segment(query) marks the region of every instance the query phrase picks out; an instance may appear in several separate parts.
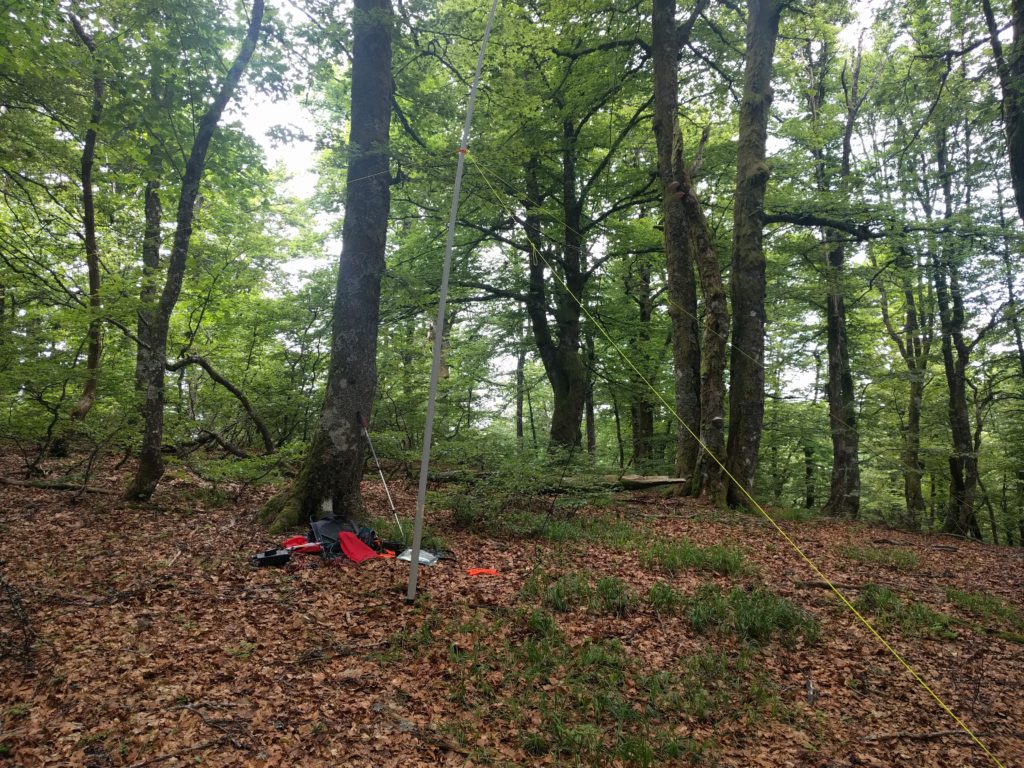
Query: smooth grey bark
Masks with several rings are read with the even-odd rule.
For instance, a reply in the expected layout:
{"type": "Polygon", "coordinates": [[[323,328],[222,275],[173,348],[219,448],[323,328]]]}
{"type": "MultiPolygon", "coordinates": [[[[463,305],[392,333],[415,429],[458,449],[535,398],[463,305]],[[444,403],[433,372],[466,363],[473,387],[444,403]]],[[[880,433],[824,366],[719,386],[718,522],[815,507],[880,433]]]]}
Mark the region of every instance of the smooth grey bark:
{"type": "MultiPolygon", "coordinates": [[[[636,330],[630,345],[635,350],[634,361],[643,370],[649,382],[653,378],[650,361],[646,357],[651,339],[651,325],[654,314],[653,278],[650,266],[644,259],[627,273],[624,289],[625,294],[637,305],[637,319],[636,330]]],[[[653,397],[645,382],[636,376],[631,376],[631,389],[630,415],[632,431],[632,465],[638,471],[643,471],[649,464],[653,457],[654,421],[655,412],[653,397]]]]}
{"type": "Polygon", "coordinates": [[[147,386],[146,371],[151,331],[157,324],[158,279],[160,267],[160,256],[162,213],[159,182],[153,179],[147,182],[144,193],[144,205],[145,225],[141,253],[143,266],[139,307],[137,311],[137,339],[135,379],[136,391],[144,394],[147,386]]]}
{"type": "Polygon", "coordinates": [[[596,453],[597,441],[597,435],[594,396],[594,373],[596,362],[596,353],[593,332],[589,330],[585,335],[586,365],[585,418],[586,445],[588,454],[592,456],[596,453]]]}
{"type": "Polygon", "coordinates": [[[748,0],[743,94],[740,109],[730,291],[733,314],[732,346],[730,357],[729,420],[726,466],[735,481],[728,487],[727,500],[730,505],[748,505],[747,494],[752,494],[764,417],[765,256],[763,251],[764,199],[769,173],[766,157],[767,127],[773,93],[771,86],[774,55],[782,3],[778,0],[748,0]]]}
{"type": "Polygon", "coordinates": [[[370,415],[377,382],[376,356],[379,324],[381,280],[385,269],[385,248],[390,207],[389,136],[392,112],[392,38],[394,17],[391,0],[356,0],[352,17],[353,36],[352,55],[351,115],[343,238],[333,309],[331,354],[326,393],[317,431],[309,447],[301,473],[291,488],[276,497],[263,511],[263,518],[276,530],[284,530],[318,514],[324,501],[331,500],[333,515],[350,518],[362,515],[363,505],[360,490],[365,454],[364,424],[370,415]]]}
{"type": "MultiPolygon", "coordinates": [[[[176,220],[176,228],[163,288],[150,320],[144,347],[140,346],[137,362],[137,378],[144,388],[141,410],[144,426],[137,470],[124,495],[126,499],[145,500],[154,492],[164,471],[162,444],[164,416],[166,350],[171,316],[180,294],[185,272],[194,219],[195,204],[206,163],[208,149],[225,107],[233,96],[243,73],[255,50],[259,37],[264,9],[264,0],[254,0],[247,32],[240,49],[211,104],[200,118],[190,152],[180,190],[176,220]]],[[[150,202],[147,198],[147,228],[150,202]]]]}
{"type": "Polygon", "coordinates": [[[515,421],[517,446],[521,449],[524,444],[524,412],[525,390],[525,369],[526,355],[525,332],[520,322],[519,324],[520,332],[517,344],[516,366],[515,373],[515,389],[516,411],[515,421]]]}

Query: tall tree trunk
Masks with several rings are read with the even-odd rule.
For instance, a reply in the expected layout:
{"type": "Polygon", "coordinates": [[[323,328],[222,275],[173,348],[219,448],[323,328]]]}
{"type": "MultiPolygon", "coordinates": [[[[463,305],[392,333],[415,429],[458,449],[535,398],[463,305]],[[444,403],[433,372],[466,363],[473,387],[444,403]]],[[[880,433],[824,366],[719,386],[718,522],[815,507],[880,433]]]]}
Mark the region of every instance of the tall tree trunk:
{"type": "Polygon", "coordinates": [[[814,451],[813,446],[806,445],[803,447],[804,463],[804,507],[811,510],[815,505],[815,472],[814,451]]]}
{"type": "Polygon", "coordinates": [[[516,423],[517,446],[522,449],[524,442],[524,409],[525,387],[525,371],[526,353],[525,332],[520,322],[520,331],[517,346],[517,360],[515,374],[516,423]]]}
{"type": "Polygon", "coordinates": [[[146,183],[144,194],[144,206],[145,222],[142,246],[142,259],[143,267],[139,308],[137,312],[137,337],[139,341],[136,352],[136,364],[135,377],[136,391],[144,394],[146,389],[146,367],[147,353],[151,347],[150,334],[156,324],[160,259],[162,212],[159,181],[152,179],[146,183]]]}
{"type": "Polygon", "coordinates": [[[653,126],[657,147],[658,169],[663,191],[662,202],[669,310],[671,321],[675,404],[676,414],[683,424],[677,431],[675,471],[678,476],[694,478],[699,454],[699,444],[695,437],[701,433],[700,352],[695,278],[688,223],[680,190],[685,182],[690,187],[683,160],[683,151],[677,116],[678,104],[678,59],[680,36],[675,17],[676,0],[653,0],[652,30],[654,69],[654,115],[653,126]]]}
{"type": "Polygon", "coordinates": [[[823,508],[823,514],[853,519],[858,516],[860,495],[859,441],[853,381],[850,364],[845,301],[842,279],[845,251],[843,243],[834,240],[827,256],[829,274],[828,289],[826,297],[828,371],[826,384],[833,455],[830,495],[823,508]]]}
{"type": "Polygon", "coordinates": [[[384,272],[387,225],[390,208],[389,136],[391,116],[393,8],[390,0],[356,0],[352,16],[353,44],[350,133],[343,241],[332,320],[332,343],[326,395],[317,432],[308,451],[301,474],[290,492],[264,510],[265,517],[273,519],[273,529],[284,529],[318,513],[324,500],[331,500],[334,515],[351,518],[363,512],[360,490],[366,445],[362,435],[362,419],[370,414],[377,381],[376,359],[381,281],[384,272]]]}
{"type": "Polygon", "coordinates": [[[1007,316],[1010,322],[1013,333],[1017,355],[1018,364],[1022,377],[1024,377],[1024,334],[1022,330],[1015,285],[1015,271],[1011,261],[1011,257],[1014,247],[1008,234],[1008,228],[1003,205],[1003,189],[997,176],[996,180],[999,222],[1003,234],[1002,241],[1002,246],[999,250],[1007,294],[1007,316]]]}
{"type": "Polygon", "coordinates": [[[144,399],[141,405],[144,428],[137,472],[125,492],[126,499],[148,499],[155,490],[164,470],[162,452],[166,350],[171,316],[179,296],[184,276],[192,231],[196,201],[210,143],[226,105],[233,96],[243,72],[254,52],[258,41],[264,9],[264,0],[254,0],[247,35],[215,98],[199,121],[182,181],[176,217],[176,229],[163,289],[153,315],[147,340],[148,348],[140,349],[139,371],[140,379],[145,385],[144,399]]]}
{"type": "Polygon", "coordinates": [[[625,465],[624,456],[624,448],[622,436],[620,411],[618,401],[612,393],[612,402],[618,458],[618,465],[621,470],[625,465]]]}
{"type": "Polygon", "coordinates": [[[1019,216],[1024,222],[1024,0],[1011,0],[1013,39],[1009,54],[1005,54],[999,34],[999,26],[994,15],[991,0],[982,0],[982,6],[999,77],[1002,95],[1002,112],[1007,141],[1011,179],[1019,216]]]}
{"type": "MultiPolygon", "coordinates": [[[[833,448],[830,492],[822,513],[832,516],[856,518],[859,511],[860,483],[859,458],[859,438],[856,428],[855,396],[849,354],[845,292],[845,249],[844,236],[832,229],[824,228],[822,240],[825,255],[827,366],[826,394],[829,406],[830,433],[833,448]]],[[[846,108],[838,170],[833,170],[826,147],[816,145],[811,147],[817,190],[824,195],[843,190],[851,171],[852,137],[858,112],[865,98],[860,91],[861,54],[859,48],[852,63],[848,82],[846,64],[843,70],[843,90],[846,108]]],[[[809,42],[804,50],[811,76],[807,91],[807,101],[813,125],[820,131],[824,130],[822,111],[825,107],[830,69],[835,59],[830,45],[824,42],[816,50],[809,42]]]]}
{"type": "MultiPolygon", "coordinates": [[[[582,290],[586,279],[580,267],[582,244],[578,226],[580,216],[578,206],[564,204],[565,236],[561,259],[568,291],[560,285],[552,290],[554,297],[553,314],[558,335],[556,340],[549,320],[545,276],[545,259],[550,262],[557,258],[549,251],[545,251],[538,209],[543,203],[537,176],[537,161],[535,157],[527,166],[526,173],[525,228],[532,250],[529,261],[527,308],[537,348],[553,393],[553,408],[550,431],[551,447],[573,448],[581,443],[581,427],[586,395],[586,371],[580,352],[580,308],[577,300],[582,301],[582,290]]],[[[575,171],[570,150],[566,149],[563,155],[563,191],[571,191],[575,171]]]]}
{"type": "Polygon", "coordinates": [[[643,371],[643,378],[634,374],[630,377],[631,387],[631,400],[630,411],[632,431],[632,465],[639,471],[643,471],[653,457],[654,417],[653,396],[644,380],[653,381],[655,376],[649,355],[651,338],[651,324],[654,312],[654,300],[652,288],[652,272],[649,264],[642,255],[630,268],[626,276],[624,290],[626,294],[637,306],[637,321],[635,334],[630,335],[630,346],[634,351],[634,363],[643,371]]]}
{"type": "Polygon", "coordinates": [[[771,81],[781,8],[780,0],[748,0],[748,9],[743,97],[740,109],[731,278],[730,284],[733,313],[732,349],[730,356],[729,427],[726,466],[736,482],[728,487],[727,500],[731,505],[747,504],[746,494],[752,493],[764,416],[765,261],[762,244],[763,232],[763,205],[769,170],[766,161],[767,124],[773,95],[771,81]]]}
{"type": "Polygon", "coordinates": [[[596,453],[597,442],[594,392],[594,374],[596,362],[596,357],[594,337],[592,331],[588,331],[585,335],[586,363],[585,421],[586,446],[588,454],[593,457],[596,453]]]}
{"type": "Polygon", "coordinates": [[[97,137],[97,128],[102,118],[105,85],[99,69],[99,63],[95,61],[96,45],[94,39],[86,31],[77,17],[73,13],[69,17],[79,39],[93,57],[92,101],[81,161],[81,176],[84,238],[89,290],[89,309],[90,313],[85,382],[81,396],[71,414],[72,419],[83,422],[96,400],[99,366],[102,349],[101,278],[96,228],[94,195],[92,177],[97,137]]]}
{"type": "MultiPolygon", "coordinates": [[[[878,282],[882,320],[888,334],[896,345],[907,371],[909,391],[906,422],[902,425],[903,449],[901,455],[906,517],[912,527],[917,528],[921,525],[927,508],[922,489],[924,467],[920,460],[921,422],[927,369],[930,362],[933,320],[924,287],[928,283],[917,268],[906,246],[897,245],[895,263],[903,299],[904,320],[901,328],[897,328],[891,316],[888,292],[883,281],[878,282]]],[[[872,266],[878,266],[872,255],[872,266]]]]}
{"type": "Polygon", "coordinates": [[[705,318],[702,340],[700,392],[701,403],[700,434],[706,453],[702,453],[695,479],[694,492],[718,503],[725,501],[727,480],[720,463],[725,458],[725,419],[724,415],[726,350],[730,327],[726,296],[721,273],[709,226],[688,174],[684,174],[684,182],[688,187],[682,199],[689,223],[689,231],[699,273],[705,318]]]}
{"type": "MultiPolygon", "coordinates": [[[[980,539],[980,530],[976,516],[975,499],[979,476],[977,457],[974,448],[967,397],[967,369],[969,364],[970,348],[964,338],[966,318],[956,258],[951,252],[953,246],[947,242],[932,253],[932,269],[940,320],[942,357],[949,395],[948,408],[953,450],[949,458],[950,476],[950,498],[943,526],[946,532],[962,535],[974,535],[980,539]]],[[[946,132],[943,128],[938,138],[937,162],[945,203],[945,220],[953,216],[951,180],[947,157],[946,132]]]]}

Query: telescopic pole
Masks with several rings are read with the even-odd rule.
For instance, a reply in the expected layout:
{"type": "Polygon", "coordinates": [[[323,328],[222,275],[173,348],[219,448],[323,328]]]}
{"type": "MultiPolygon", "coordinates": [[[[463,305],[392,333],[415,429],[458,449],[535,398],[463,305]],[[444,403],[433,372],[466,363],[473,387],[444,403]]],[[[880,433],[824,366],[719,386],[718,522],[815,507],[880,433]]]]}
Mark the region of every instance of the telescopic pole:
{"type": "Polygon", "coordinates": [[[493,0],[488,17],[479,53],[474,77],[469,94],[467,112],[460,141],[452,202],[448,226],[437,317],[434,328],[433,355],[416,507],[408,589],[405,603],[415,602],[426,493],[437,385],[439,376],[442,340],[444,333],[445,309],[448,291],[456,222],[469,135],[477,92],[482,70],[485,52],[492,27],[498,0],[493,0]]]}

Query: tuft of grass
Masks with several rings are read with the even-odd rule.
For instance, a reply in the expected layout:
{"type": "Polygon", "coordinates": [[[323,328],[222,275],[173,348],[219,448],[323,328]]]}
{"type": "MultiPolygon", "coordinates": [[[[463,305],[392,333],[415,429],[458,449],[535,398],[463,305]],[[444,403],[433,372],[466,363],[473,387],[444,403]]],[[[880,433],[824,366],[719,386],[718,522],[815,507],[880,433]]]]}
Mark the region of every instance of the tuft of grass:
{"type": "Polygon", "coordinates": [[[666,616],[678,614],[682,611],[685,604],[685,597],[668,583],[659,581],[652,586],[648,594],[648,601],[658,616],[666,616]]]}
{"type": "Polygon", "coordinates": [[[862,564],[880,565],[900,570],[915,570],[918,566],[920,560],[914,551],[903,548],[883,548],[863,546],[847,546],[840,550],[843,557],[862,564]]]}
{"type": "Polygon", "coordinates": [[[729,600],[733,615],[733,627],[737,636],[746,642],[761,643],[769,641],[773,636],[777,636],[784,644],[792,644],[801,635],[808,643],[816,642],[819,635],[819,626],[811,616],[788,600],[764,589],[757,589],[749,593],[740,589],[733,589],[729,600]]]}
{"type": "Polygon", "coordinates": [[[776,638],[789,646],[801,637],[808,643],[816,643],[820,632],[818,623],[808,614],[786,599],[760,588],[750,592],[737,587],[727,595],[715,584],[704,584],[698,588],[686,602],[686,615],[693,629],[700,633],[718,629],[727,629],[741,641],[753,644],[762,644],[776,638]]]}
{"type": "MultiPolygon", "coordinates": [[[[406,521],[401,532],[394,518],[372,518],[366,525],[374,530],[381,539],[405,543],[409,547],[412,543],[412,521],[406,521]]],[[[448,541],[429,528],[425,528],[422,532],[421,545],[422,549],[433,552],[446,551],[451,549],[448,541]]]]}
{"type": "Polygon", "coordinates": [[[703,584],[686,600],[685,609],[686,616],[694,630],[700,633],[719,628],[725,624],[728,618],[728,603],[720,587],[713,584],[703,584]]]}
{"type": "Polygon", "coordinates": [[[686,660],[682,684],[682,707],[684,712],[704,722],[713,723],[727,719],[744,717],[750,722],[755,722],[764,716],[780,712],[782,705],[775,687],[761,670],[753,668],[751,662],[752,656],[748,651],[735,656],[721,651],[709,650],[691,656],[686,660]]]}
{"type": "Polygon", "coordinates": [[[673,575],[685,569],[705,570],[729,576],[737,576],[743,574],[746,570],[742,552],[735,548],[722,545],[713,545],[709,547],[701,547],[685,539],[669,541],[657,541],[641,552],[641,562],[645,567],[658,566],[668,574],[673,575]]]}
{"type": "Polygon", "coordinates": [[[555,617],[549,612],[541,608],[536,608],[525,615],[523,623],[528,634],[535,638],[549,640],[557,640],[561,638],[561,631],[555,617]]]}
{"type": "Polygon", "coordinates": [[[248,660],[253,654],[257,647],[255,643],[244,641],[236,646],[225,646],[222,650],[228,655],[232,657],[244,660],[248,660]]]}
{"type": "Polygon", "coordinates": [[[780,507],[771,510],[772,516],[777,520],[782,520],[794,522],[809,522],[817,519],[821,516],[816,509],[809,509],[802,507],[780,507]]]}
{"type": "Polygon", "coordinates": [[[548,753],[551,747],[544,735],[535,731],[531,731],[520,734],[520,743],[525,752],[529,755],[535,757],[540,757],[548,753]]]}
{"type": "Polygon", "coordinates": [[[597,612],[623,618],[630,614],[635,609],[637,602],[637,597],[635,593],[627,584],[617,577],[603,577],[597,580],[594,596],[590,607],[597,612]]]}
{"type": "Polygon", "coordinates": [[[589,603],[593,591],[587,574],[581,573],[570,573],[560,577],[546,589],[544,596],[544,604],[552,610],[564,613],[589,603]]]}
{"type": "Polygon", "coordinates": [[[981,592],[966,592],[953,588],[947,588],[946,593],[946,598],[959,608],[984,620],[989,621],[1004,622],[1019,631],[1024,631],[1024,615],[1013,606],[992,595],[981,592]]]}
{"type": "Polygon", "coordinates": [[[915,601],[908,602],[903,600],[892,589],[868,583],[853,604],[860,612],[872,614],[880,627],[894,627],[908,635],[929,635],[954,639],[956,635],[950,628],[952,621],[949,616],[932,610],[925,605],[915,601]]]}

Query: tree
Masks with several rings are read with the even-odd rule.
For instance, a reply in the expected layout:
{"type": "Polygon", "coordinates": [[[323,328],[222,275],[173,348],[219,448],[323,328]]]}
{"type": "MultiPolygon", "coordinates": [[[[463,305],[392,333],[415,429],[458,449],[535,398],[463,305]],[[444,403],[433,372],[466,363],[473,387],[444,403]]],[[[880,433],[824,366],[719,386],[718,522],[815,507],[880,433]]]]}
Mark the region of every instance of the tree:
{"type": "Polygon", "coordinates": [[[773,93],[771,86],[774,54],[783,2],[779,0],[748,0],[748,10],[743,92],[739,118],[736,191],[734,207],[732,267],[730,285],[733,314],[732,350],[730,356],[729,420],[726,467],[736,482],[728,488],[727,499],[731,505],[747,504],[746,494],[752,492],[764,415],[765,260],[763,246],[764,200],[769,171],[766,161],[767,127],[773,93]]]}
{"type": "Polygon", "coordinates": [[[145,351],[140,353],[139,380],[145,383],[144,399],[141,406],[144,428],[137,470],[124,495],[128,499],[148,499],[155,490],[164,470],[162,451],[165,394],[164,387],[168,333],[172,314],[180,293],[185,274],[199,189],[205,168],[208,149],[224,110],[233,95],[257,45],[264,11],[264,0],[254,0],[247,33],[236,56],[212,102],[200,118],[181,184],[177,209],[176,228],[165,280],[155,312],[149,317],[145,351]]]}
{"type": "Polygon", "coordinates": [[[80,421],[85,419],[96,399],[98,371],[102,346],[103,321],[99,314],[102,305],[100,261],[96,233],[96,220],[92,174],[99,123],[102,117],[105,84],[96,55],[96,44],[92,36],[84,28],[77,16],[69,13],[69,19],[80,41],[89,51],[93,59],[92,98],[81,158],[81,175],[84,240],[88,273],[90,317],[88,331],[87,374],[82,394],[72,414],[73,419],[80,421]]]}
{"type": "Polygon", "coordinates": [[[1011,0],[1011,11],[1012,41],[1009,53],[1005,53],[1000,36],[1001,30],[994,13],[991,0],[982,0],[982,6],[1002,95],[1001,106],[1009,160],[1010,177],[1019,216],[1024,222],[1024,0],[1011,0]]]}
{"type": "Polygon", "coordinates": [[[284,529],[318,513],[324,501],[330,500],[334,515],[351,517],[362,512],[360,485],[363,473],[365,446],[363,427],[371,412],[377,381],[376,360],[381,291],[390,200],[389,144],[392,109],[392,50],[393,12],[390,0],[355,0],[352,18],[351,116],[342,250],[339,261],[331,329],[331,356],[325,397],[317,431],[311,442],[301,472],[293,487],[277,497],[263,512],[274,529],[284,529]]]}
{"type": "Polygon", "coordinates": [[[674,0],[654,0],[652,21],[653,39],[655,117],[654,130],[657,148],[658,168],[663,194],[664,240],[672,334],[676,413],[682,423],[678,431],[676,458],[676,474],[691,478],[697,464],[699,445],[696,438],[701,433],[700,382],[701,365],[693,255],[690,245],[690,225],[683,203],[683,196],[692,195],[692,186],[683,158],[682,139],[678,124],[678,63],[680,46],[688,29],[681,33],[676,24],[676,5],[674,0]]]}

